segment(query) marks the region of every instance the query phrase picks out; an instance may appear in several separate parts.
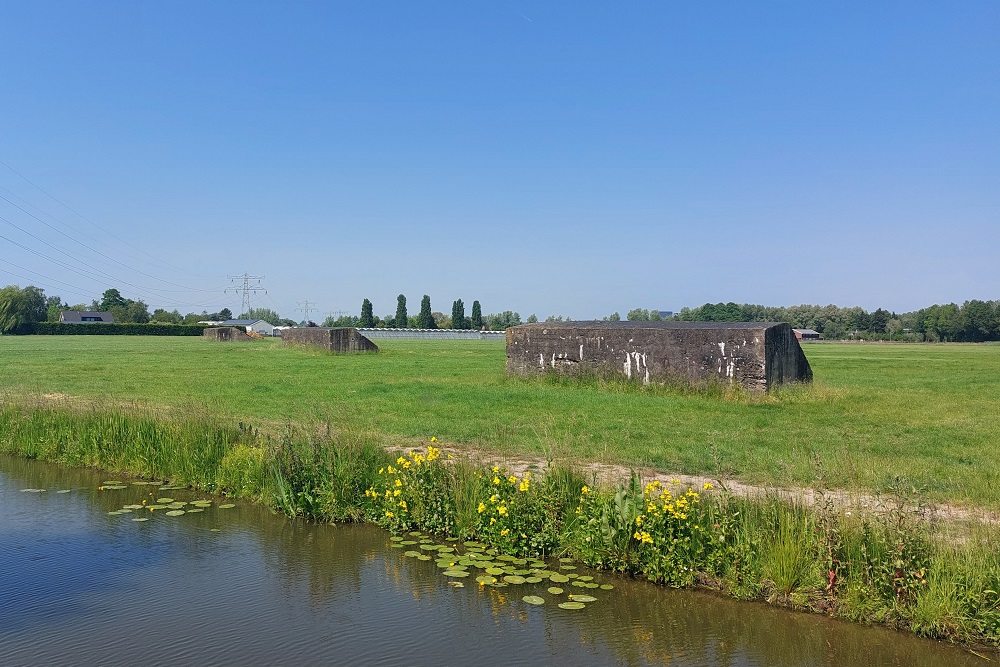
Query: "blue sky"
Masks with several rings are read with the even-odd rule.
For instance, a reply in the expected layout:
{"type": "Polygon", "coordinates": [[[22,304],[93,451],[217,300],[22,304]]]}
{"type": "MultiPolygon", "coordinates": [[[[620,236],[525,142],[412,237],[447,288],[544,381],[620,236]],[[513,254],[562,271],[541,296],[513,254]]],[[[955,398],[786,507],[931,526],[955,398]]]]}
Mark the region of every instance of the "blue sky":
{"type": "Polygon", "coordinates": [[[221,292],[233,274],[263,275],[268,292],[253,301],[298,320],[300,301],[315,302],[320,317],[331,311],[359,312],[363,297],[373,300],[376,314],[391,314],[401,291],[415,312],[424,293],[445,313],[455,298],[481,301],[484,311],[593,318],[638,307],[672,310],[720,300],[781,305],[816,303],[907,311],[935,303],[1000,298],[996,253],[1000,230],[1000,3],[779,3],[403,2],[87,2],[5,2],[0,42],[0,175],[0,283],[37,284],[75,304],[116,286],[127,296],[185,312],[240,307],[239,297],[221,292]]]}

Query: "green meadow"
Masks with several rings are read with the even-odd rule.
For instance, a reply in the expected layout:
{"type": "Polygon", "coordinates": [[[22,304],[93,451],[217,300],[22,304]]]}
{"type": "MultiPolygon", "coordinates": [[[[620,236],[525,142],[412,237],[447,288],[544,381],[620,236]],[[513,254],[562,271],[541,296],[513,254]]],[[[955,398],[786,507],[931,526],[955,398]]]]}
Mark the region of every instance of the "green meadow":
{"type": "Polygon", "coordinates": [[[507,457],[536,456],[571,464],[594,461],[683,473],[710,473],[768,486],[817,485],[873,492],[905,481],[933,500],[1000,510],[1000,470],[995,453],[1000,433],[1000,345],[808,344],[803,346],[817,379],[810,385],[786,387],[763,398],[715,389],[688,391],[667,387],[643,387],[613,382],[506,378],[504,344],[490,341],[379,341],[380,354],[348,356],[281,346],[280,341],[217,343],[198,338],[89,336],[0,336],[0,399],[7,403],[38,400],[75,407],[130,404],[163,416],[196,414],[229,423],[244,422],[263,432],[279,433],[288,425],[329,427],[336,433],[362,435],[388,446],[410,446],[435,436],[443,446],[507,457]]]}

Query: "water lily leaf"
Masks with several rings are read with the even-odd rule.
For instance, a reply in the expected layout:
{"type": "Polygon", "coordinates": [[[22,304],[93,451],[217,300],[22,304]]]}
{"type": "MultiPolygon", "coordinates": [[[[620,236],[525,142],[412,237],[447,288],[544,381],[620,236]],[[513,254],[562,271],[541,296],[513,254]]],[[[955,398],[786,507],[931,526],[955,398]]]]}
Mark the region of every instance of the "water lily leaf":
{"type": "Polygon", "coordinates": [[[571,601],[558,604],[558,607],[563,609],[574,610],[583,609],[587,606],[585,604],[578,602],[571,601]]]}
{"type": "Polygon", "coordinates": [[[594,577],[593,576],[585,575],[586,576],[581,576],[577,577],[578,581],[592,581],[594,577]]]}
{"type": "Polygon", "coordinates": [[[122,485],[122,482],[118,480],[108,480],[101,483],[106,486],[111,485],[122,485]]]}
{"type": "Polygon", "coordinates": [[[573,602],[585,603],[589,603],[596,602],[598,599],[588,595],[571,595],[573,602]]]}
{"type": "Polygon", "coordinates": [[[391,536],[389,539],[394,542],[400,542],[405,538],[398,536],[391,536]]]}
{"type": "Polygon", "coordinates": [[[204,512],[204,508],[198,507],[194,508],[190,508],[185,511],[188,513],[195,513],[204,512]]]}
{"type": "Polygon", "coordinates": [[[459,581],[449,581],[448,584],[449,585],[456,588],[460,588],[464,587],[464,583],[459,581]]]}
{"type": "Polygon", "coordinates": [[[419,551],[409,550],[403,553],[403,555],[409,557],[416,557],[420,555],[419,551]]]}
{"type": "Polygon", "coordinates": [[[165,497],[161,497],[156,499],[156,502],[162,504],[168,504],[174,502],[174,498],[165,497]]]}
{"type": "Polygon", "coordinates": [[[121,490],[127,488],[125,485],[117,484],[119,485],[107,485],[103,486],[103,490],[121,490]]]}
{"type": "Polygon", "coordinates": [[[521,598],[526,603],[534,605],[540,605],[544,604],[545,600],[539,596],[533,595],[527,595],[521,598]]]}
{"type": "Polygon", "coordinates": [[[565,576],[571,579],[574,579],[578,577],[579,575],[575,573],[568,573],[563,576],[565,576]]]}
{"type": "Polygon", "coordinates": [[[71,489],[59,489],[61,490],[57,490],[56,493],[61,494],[70,493],[71,491],[71,489]]]}
{"type": "Polygon", "coordinates": [[[412,540],[404,540],[399,543],[408,546],[412,545],[416,545],[417,543],[416,541],[412,540]]]}
{"type": "Polygon", "coordinates": [[[218,505],[218,509],[230,509],[235,507],[235,503],[226,503],[228,504],[224,504],[218,505]]]}
{"type": "Polygon", "coordinates": [[[486,572],[491,575],[497,575],[504,574],[504,569],[497,567],[487,567],[486,572]]]}
{"type": "Polygon", "coordinates": [[[141,486],[149,485],[151,483],[150,482],[142,480],[132,481],[132,485],[141,486]]]}
{"type": "Polygon", "coordinates": [[[419,536],[423,537],[423,533],[419,531],[412,531],[408,533],[408,534],[415,537],[419,536]]]}
{"type": "Polygon", "coordinates": [[[476,577],[476,581],[482,584],[491,585],[497,583],[497,579],[495,577],[487,575],[481,575],[476,577]]]}
{"type": "Polygon", "coordinates": [[[428,561],[432,560],[432,557],[428,555],[420,554],[417,557],[418,560],[424,561],[428,561]]]}
{"type": "Polygon", "coordinates": [[[529,577],[525,577],[525,582],[530,584],[539,583],[543,580],[541,577],[533,576],[527,576],[529,577]]]}
{"type": "Polygon", "coordinates": [[[441,546],[434,544],[422,543],[419,548],[422,550],[431,551],[437,551],[441,546]]]}
{"type": "Polygon", "coordinates": [[[483,543],[475,541],[467,541],[462,543],[466,547],[473,547],[484,548],[485,546],[483,543]]]}
{"type": "Polygon", "coordinates": [[[134,510],[138,509],[142,509],[144,507],[140,504],[127,504],[129,505],[124,505],[124,508],[127,509],[134,510]]]}
{"type": "Polygon", "coordinates": [[[449,577],[463,578],[469,576],[469,572],[464,570],[448,569],[450,570],[445,570],[442,574],[449,577]]]}
{"type": "Polygon", "coordinates": [[[135,517],[131,519],[134,522],[144,522],[149,520],[148,517],[135,517]]]}
{"type": "Polygon", "coordinates": [[[167,516],[180,516],[186,513],[184,510],[179,509],[175,509],[165,512],[166,517],[167,516]]]}
{"type": "Polygon", "coordinates": [[[453,547],[443,546],[439,546],[437,550],[438,550],[439,553],[453,553],[456,551],[453,547]]]}
{"type": "Polygon", "coordinates": [[[602,584],[598,587],[602,590],[613,590],[614,586],[610,584],[602,584]]]}
{"type": "Polygon", "coordinates": [[[561,570],[575,570],[576,566],[572,565],[562,564],[560,567],[561,570]]]}
{"type": "Polygon", "coordinates": [[[550,587],[546,590],[551,594],[556,595],[560,595],[565,591],[561,588],[557,587],[550,587]]]}
{"type": "Polygon", "coordinates": [[[218,528],[214,528],[210,529],[210,532],[220,532],[222,531],[218,528]]]}
{"type": "Polygon", "coordinates": [[[526,580],[524,577],[517,575],[508,575],[503,577],[503,581],[510,584],[517,585],[524,584],[526,580]]]}
{"type": "Polygon", "coordinates": [[[554,583],[565,583],[569,581],[569,577],[563,575],[557,574],[552,574],[549,578],[550,581],[554,583]]]}
{"type": "Polygon", "coordinates": [[[405,548],[405,546],[407,546],[397,542],[398,543],[391,543],[390,546],[392,548],[405,548]]]}

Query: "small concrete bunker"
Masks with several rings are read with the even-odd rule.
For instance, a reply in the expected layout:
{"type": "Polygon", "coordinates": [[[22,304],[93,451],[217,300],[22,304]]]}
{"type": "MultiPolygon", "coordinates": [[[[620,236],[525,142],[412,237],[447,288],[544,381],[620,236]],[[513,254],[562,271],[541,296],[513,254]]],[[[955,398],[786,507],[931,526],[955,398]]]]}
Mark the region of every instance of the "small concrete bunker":
{"type": "Polygon", "coordinates": [[[356,328],[342,328],[309,327],[285,329],[282,333],[283,346],[292,345],[317,347],[337,353],[378,352],[378,347],[370,340],[358,332],[356,328]]]}
{"type": "Polygon", "coordinates": [[[526,375],[550,372],[618,377],[643,383],[687,382],[694,385],[716,382],[739,385],[751,392],[767,392],[772,386],[783,383],[812,381],[812,371],[790,325],[785,323],[676,322],[636,321],[613,322],[600,321],[523,324],[507,329],[506,368],[508,374],[526,375]]]}
{"type": "Polygon", "coordinates": [[[203,329],[203,337],[219,342],[246,341],[250,339],[244,328],[227,326],[225,327],[214,327],[203,329]]]}

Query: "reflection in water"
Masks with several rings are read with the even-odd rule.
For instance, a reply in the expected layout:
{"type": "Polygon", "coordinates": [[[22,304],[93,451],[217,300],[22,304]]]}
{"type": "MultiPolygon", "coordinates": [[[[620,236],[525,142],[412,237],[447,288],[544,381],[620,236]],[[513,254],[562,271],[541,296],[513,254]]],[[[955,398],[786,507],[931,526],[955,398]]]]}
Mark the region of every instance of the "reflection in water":
{"type": "MultiPolygon", "coordinates": [[[[419,561],[391,548],[388,534],[372,526],[327,526],[287,520],[252,505],[169,518],[157,512],[145,524],[106,514],[126,504],[155,498],[155,490],[133,486],[114,492],[96,490],[107,473],[70,470],[21,459],[0,457],[0,652],[4,664],[183,664],[471,664],[536,665],[540,664],[713,666],[899,666],[980,665],[983,661],[962,650],[879,629],[857,627],[823,618],[597,574],[598,579],[615,584],[614,591],[586,591],[599,599],[582,611],[559,610],[546,582],[498,589],[480,586],[469,576],[461,588],[449,586],[433,561],[419,561]],[[520,601],[523,594],[541,594],[547,604],[537,608],[520,601]],[[21,493],[28,487],[51,489],[44,493],[21,493]],[[55,494],[56,488],[74,488],[71,494],[55,494]]],[[[186,501],[202,495],[177,489],[170,496],[186,501]]]]}

